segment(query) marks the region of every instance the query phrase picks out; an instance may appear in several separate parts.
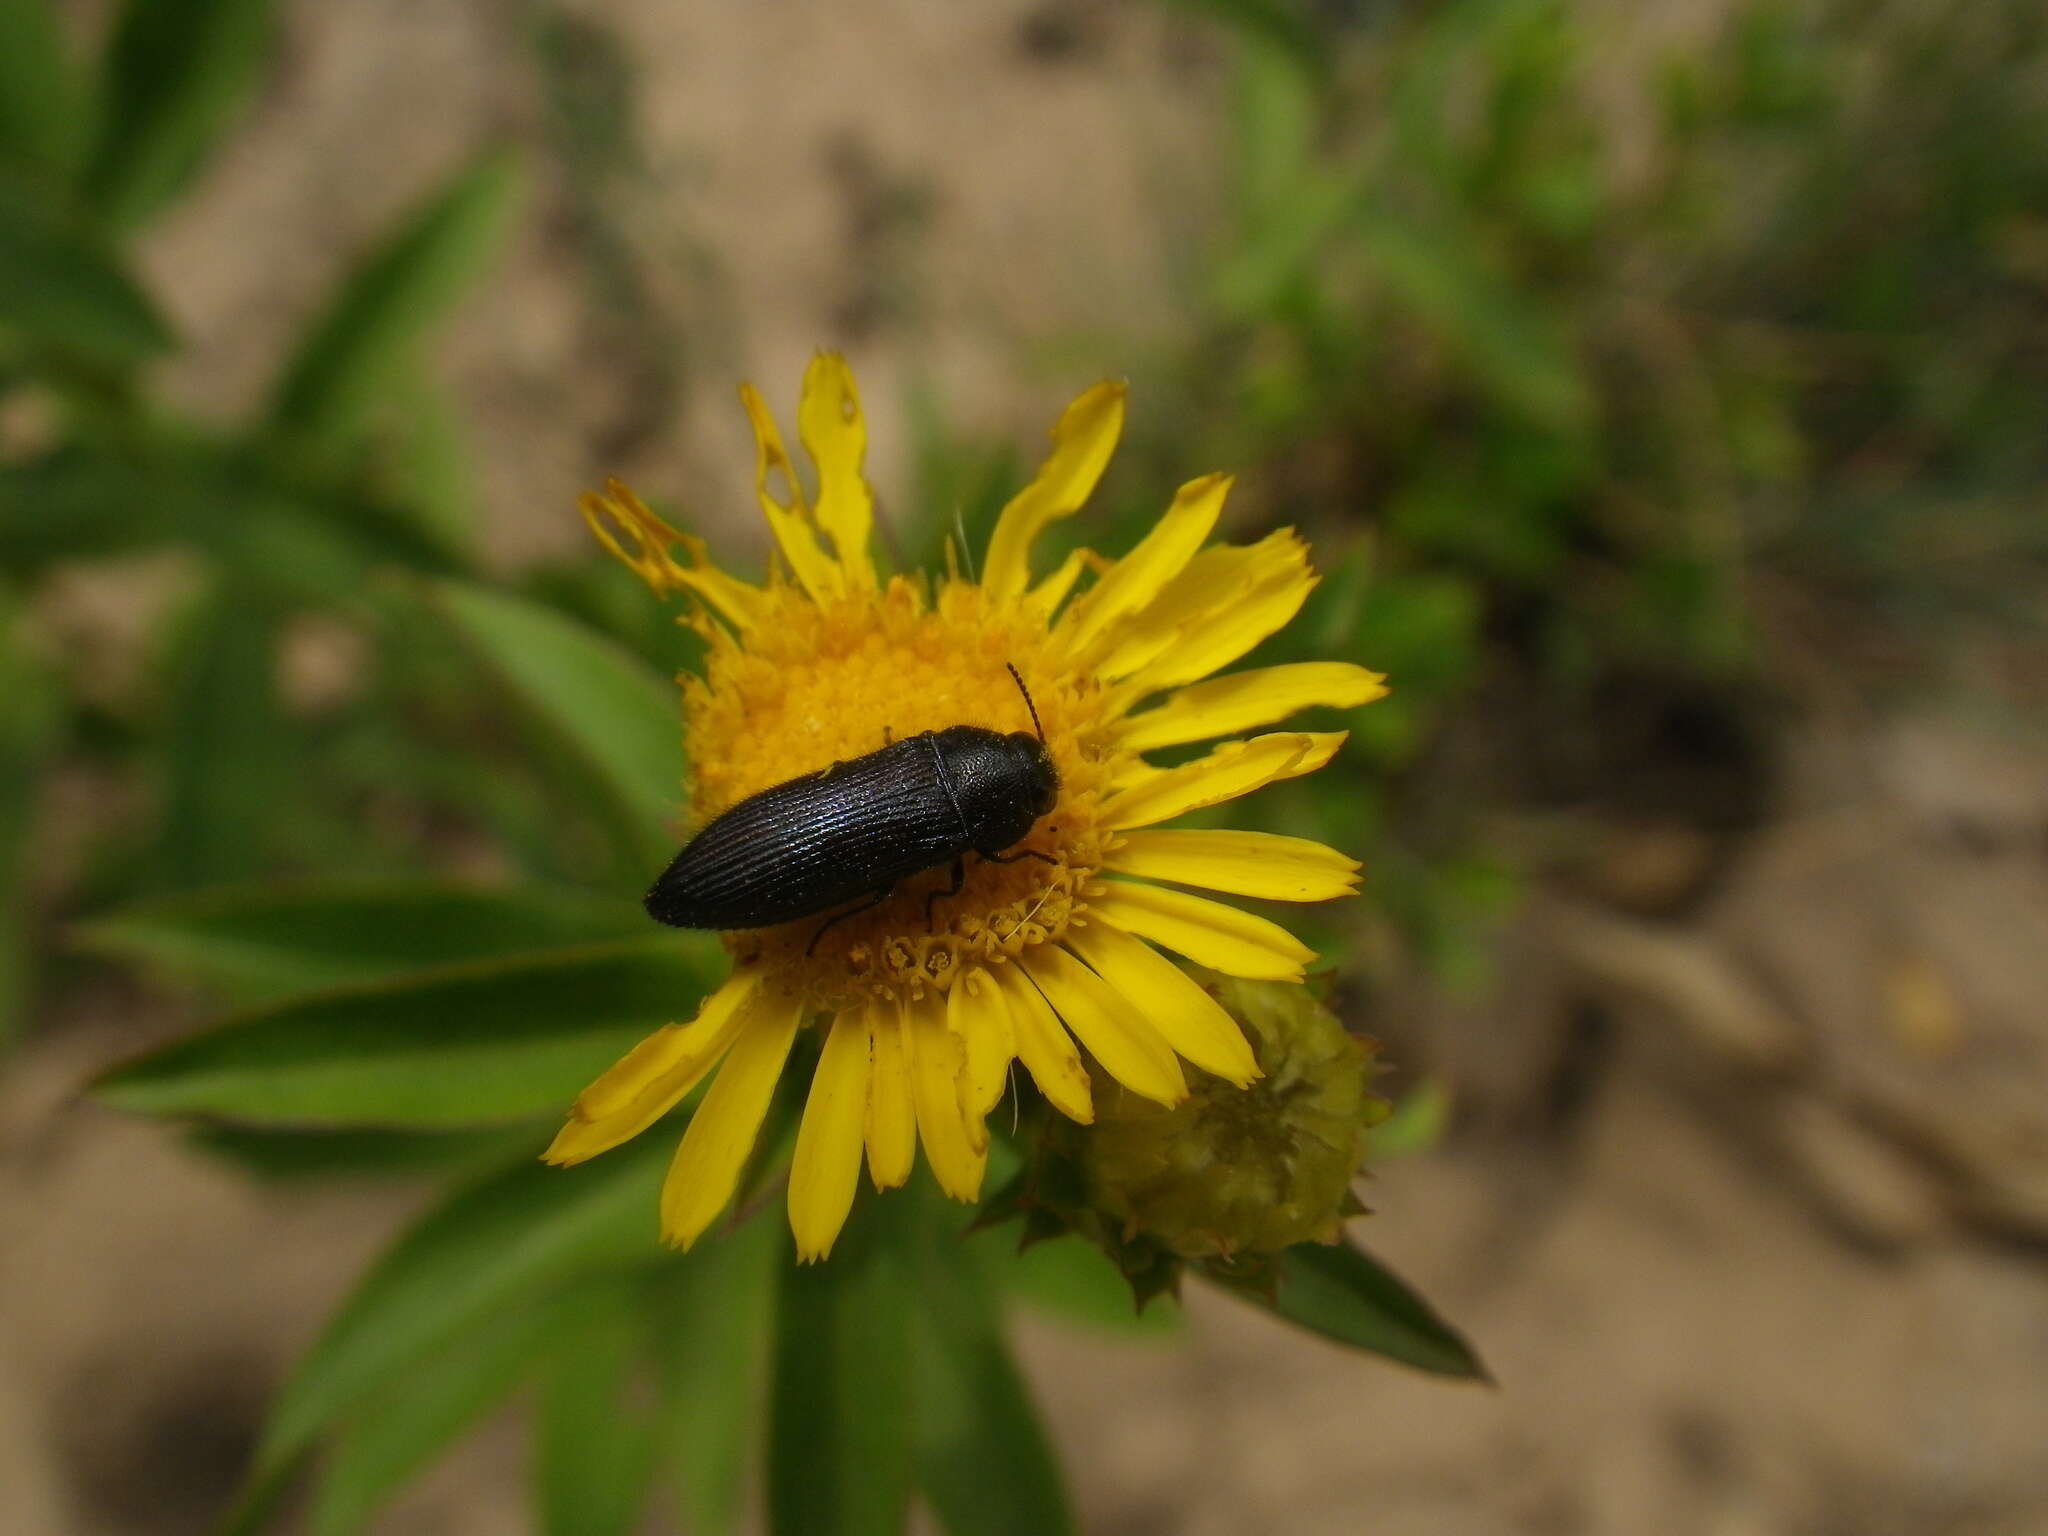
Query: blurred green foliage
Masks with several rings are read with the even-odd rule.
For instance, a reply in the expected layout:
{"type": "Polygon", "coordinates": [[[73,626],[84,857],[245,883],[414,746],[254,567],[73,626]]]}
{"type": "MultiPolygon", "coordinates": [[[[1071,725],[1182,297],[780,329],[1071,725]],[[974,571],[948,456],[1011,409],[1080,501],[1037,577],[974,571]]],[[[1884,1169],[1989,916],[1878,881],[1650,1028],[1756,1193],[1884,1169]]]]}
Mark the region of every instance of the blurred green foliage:
{"type": "MultiPolygon", "coordinates": [[[[488,149],[428,192],[341,270],[257,406],[239,421],[197,420],[170,401],[161,374],[180,342],[136,264],[137,241],[197,180],[249,108],[276,22],[271,0],[133,0],[115,10],[96,49],[77,48],[49,0],[10,0],[0,11],[0,687],[0,1038],[21,1025],[35,997],[29,928],[77,909],[284,874],[398,877],[469,851],[492,861],[503,847],[539,876],[638,880],[647,844],[645,803],[629,849],[614,798],[571,795],[594,769],[570,741],[532,768],[526,743],[506,740],[481,705],[480,662],[458,648],[467,629],[506,619],[486,590],[420,584],[479,571],[459,416],[432,374],[432,333],[488,269],[516,208],[521,172],[510,153],[488,149]],[[88,783],[101,807],[53,846],[36,812],[62,781],[88,783]],[[116,664],[76,639],[75,615],[98,604],[129,615],[116,664]],[[462,610],[445,623],[432,602],[462,610]]],[[[602,607],[602,581],[556,577],[555,603],[602,607]]],[[[672,737],[664,700],[637,738],[666,750],[672,737]]],[[[608,644],[558,620],[562,644],[608,644]]],[[[628,685],[653,706],[659,685],[634,673],[628,685]]]]}
{"type": "MultiPolygon", "coordinates": [[[[1276,827],[1330,836],[1367,858],[1370,900],[1438,976],[1473,975],[1476,935],[1559,840],[1516,837],[1515,816],[1652,816],[1728,833],[1761,815],[1769,792],[1768,701],[1814,681],[1873,694],[1930,679],[1975,627],[2048,620],[2048,528],[2037,507],[2048,448],[2048,18],[2026,1],[1896,7],[1743,0],[1690,15],[1616,17],[1567,0],[1429,0],[1400,4],[1209,0],[1186,7],[1226,22],[1230,89],[1217,210],[1180,245],[1181,302],[1173,333],[1136,347],[1133,433],[1111,483],[1125,490],[1116,531],[1072,534],[1113,550],[1145,524],[1167,477],[1214,465],[1239,472],[1240,527],[1302,526],[1327,577],[1305,616],[1254,659],[1347,655],[1388,672],[1394,692],[1351,720],[1350,775],[1324,774],[1258,797],[1276,827]]],[[[924,479],[978,524],[986,453],[932,430],[924,479]]]]}
{"type": "MultiPolygon", "coordinates": [[[[497,151],[457,171],[347,267],[247,420],[189,420],[159,388],[179,341],[135,263],[136,239],[196,182],[255,94],[274,17],[267,0],[124,0],[96,52],[75,49],[46,0],[3,0],[0,49],[0,1031],[32,996],[26,914],[86,912],[81,946],[201,989],[236,1010],[214,1028],[112,1074],[108,1100],[203,1123],[194,1141],[266,1178],[436,1174],[450,1186],[367,1274],[283,1389],[239,1517],[251,1529],[317,1457],[311,1528],[357,1530],[430,1459],[512,1393],[532,1403],[536,1519],[543,1530],[626,1530],[658,1498],[703,1530],[732,1529],[757,1461],[778,1530],[897,1530],[915,1494],[949,1532],[1065,1530],[1072,1516],[1001,1327],[1013,1301],[1129,1328],[1128,1293],[1099,1251],[1066,1237],[1013,1260],[1001,1232],[958,1242],[929,1187],[863,1205],[831,1265],[796,1270],[776,1221],[749,1221],[682,1257],[651,1242],[662,1138],[646,1137],[569,1176],[534,1165],[554,1112],[623,1045],[683,1012],[716,976],[716,947],[647,933],[629,894],[664,853],[675,774],[671,670],[689,643],[596,562],[493,584],[477,561],[457,413],[432,376],[431,332],[478,278],[508,224],[519,174],[497,151]],[[110,582],[148,621],[140,675],[108,682],[59,642],[66,584],[84,570],[110,582]],[[128,812],[91,818],[57,882],[28,853],[52,785],[70,774],[128,812]],[[310,631],[359,643],[338,698],[295,697],[285,658],[310,631]],[[501,872],[489,887],[445,877],[455,864],[501,872]]],[[[1679,44],[1614,33],[1566,0],[1204,0],[1231,73],[1220,225],[1185,243],[1183,326],[1115,349],[1146,385],[1101,514],[1067,534],[1118,551],[1153,519],[1173,475],[1236,468],[1239,527],[1299,523],[1327,576],[1307,615],[1256,660],[1350,655],[1391,673],[1395,694],[1355,717],[1350,767],[1260,796],[1269,823],[1366,854],[1374,909],[1441,975],[1471,972],[1476,928],[1512,900],[1519,865],[1500,810],[1583,805],[1729,826],[1757,813],[1763,765],[1742,727],[1768,663],[1874,628],[2041,616],[2048,533],[2031,503],[2048,462],[2048,19],[2018,0],[1917,8],[1738,0],[1679,44]],[[1673,771],[1668,731],[1727,770],[1704,781],[1673,771]]],[[[1281,1290],[1249,1298],[1333,1339],[1456,1375],[1480,1370],[1462,1339],[1356,1248],[1292,1254],[1281,1290]]],[[[629,161],[630,63],[600,30],[541,7],[534,40],[580,218],[598,227],[629,161]]],[[[967,443],[917,399],[924,548],[975,547],[1020,473],[1015,446],[967,443]]],[[[629,249],[600,241],[592,297],[618,320],[641,305],[629,249]]],[[[632,323],[653,428],[686,375],[632,323]]],[[[1446,1110],[1426,1092],[1383,1130],[1389,1150],[1432,1139],[1446,1110]]],[[[770,1133],[738,1206],[760,1204],[784,1146],[770,1133]]]]}

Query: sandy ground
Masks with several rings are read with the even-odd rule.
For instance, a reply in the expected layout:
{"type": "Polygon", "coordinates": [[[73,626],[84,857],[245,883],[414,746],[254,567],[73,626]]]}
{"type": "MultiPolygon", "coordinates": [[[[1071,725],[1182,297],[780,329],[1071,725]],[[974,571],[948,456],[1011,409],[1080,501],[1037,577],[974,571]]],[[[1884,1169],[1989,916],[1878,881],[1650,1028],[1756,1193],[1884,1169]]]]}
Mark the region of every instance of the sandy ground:
{"type": "MultiPolygon", "coordinates": [[[[1683,924],[1630,915],[1627,901],[1545,891],[1501,943],[1498,987],[1481,997],[1414,996],[1371,1024],[1404,1063],[1446,1071],[1461,1096],[1457,1130],[1440,1149],[1377,1174],[1365,1236],[1474,1335],[1501,1386],[1454,1388],[1315,1345],[1220,1300],[1198,1300],[1180,1346],[1111,1340],[1033,1319],[1023,1342],[1091,1531],[1720,1536],[2018,1536],[2048,1528],[2048,1000],[2039,956],[2048,918],[2048,752],[1932,712],[1909,721],[1826,720],[1796,742],[1783,817],[1743,847],[1724,884],[1683,924]]],[[[1202,125],[1217,83],[1200,47],[1152,8],[1112,4],[604,3],[559,12],[634,61],[631,153],[564,150],[518,7],[474,0],[291,7],[280,72],[218,170],[151,242],[147,260],[191,342],[174,384],[196,406],[226,413],[258,399],[280,347],[352,248],[482,142],[507,137],[533,150],[529,211],[508,262],[455,328],[440,360],[471,422],[494,548],[509,563],[567,545],[573,493],[603,471],[622,471],[716,525],[744,505],[748,459],[728,381],[749,373],[782,403],[814,344],[846,346],[865,383],[881,486],[906,488],[903,391],[933,381],[962,421],[1033,439],[1070,388],[1118,365],[1086,345],[1019,372],[1021,343],[1142,328],[1169,313],[1171,254],[1156,244],[1208,181],[1202,125]],[[622,250],[638,288],[605,277],[622,250]]],[[[71,998],[0,1082],[0,1529],[25,1536],[202,1531],[232,1484],[269,1388],[408,1205],[390,1192],[259,1191],[183,1151],[170,1134],[75,1102],[76,1084],[137,1041],[132,998],[71,998]]],[[[520,1528],[519,1438],[506,1422],[469,1444],[383,1521],[387,1532],[497,1532],[520,1528]]],[[[1656,861],[1652,829],[1616,858],[1656,861]]]]}

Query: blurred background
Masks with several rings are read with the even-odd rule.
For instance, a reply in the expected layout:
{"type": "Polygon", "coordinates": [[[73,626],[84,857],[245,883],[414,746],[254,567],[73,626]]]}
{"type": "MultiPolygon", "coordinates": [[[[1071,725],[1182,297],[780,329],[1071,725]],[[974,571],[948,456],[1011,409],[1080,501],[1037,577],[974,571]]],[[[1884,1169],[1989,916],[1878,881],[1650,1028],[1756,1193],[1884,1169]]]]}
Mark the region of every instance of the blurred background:
{"type": "MultiPolygon", "coordinates": [[[[0,0],[0,1526],[13,1533],[201,1532],[230,1500],[275,1385],[361,1267],[424,1197],[404,1167],[341,1176],[80,1101],[93,1074],[277,983],[253,960],[118,914],[207,913],[211,892],[434,876],[630,891],[643,876],[420,595],[423,576],[480,575],[672,668],[687,638],[585,539],[574,497],[616,473],[746,571],[764,557],[734,381],[750,377],[786,416],[813,348],[846,350],[862,383],[887,537],[903,565],[929,561],[956,525],[978,542],[1067,397],[1105,374],[1131,380],[1127,441],[1076,540],[1120,550],[1183,478],[1233,468],[1232,537],[1302,527],[1327,578],[1278,658],[1348,656],[1391,674],[1335,770],[1262,795],[1266,825],[1325,836],[1367,859],[1367,895],[1316,919],[1343,1011],[1395,1064],[1365,1236],[1479,1345],[1499,1389],[1453,1386],[1330,1350],[1205,1295],[1176,1330],[1026,1319],[1024,1353],[1089,1531],[1992,1536],[2048,1532],[2048,649],[2048,14],[2029,0],[1796,4],[1754,0],[992,0],[992,4],[482,0],[0,0]]],[[[380,1518],[390,1533],[520,1529],[525,1455],[516,1413],[491,1420],[380,1518]]]]}

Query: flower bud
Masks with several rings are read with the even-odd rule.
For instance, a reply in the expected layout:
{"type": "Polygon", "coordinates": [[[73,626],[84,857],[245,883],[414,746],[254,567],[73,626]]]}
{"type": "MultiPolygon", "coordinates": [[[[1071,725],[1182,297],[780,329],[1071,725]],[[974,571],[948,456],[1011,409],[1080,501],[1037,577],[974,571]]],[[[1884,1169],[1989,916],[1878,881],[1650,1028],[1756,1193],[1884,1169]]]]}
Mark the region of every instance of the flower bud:
{"type": "Polygon", "coordinates": [[[1197,971],[1197,979],[1245,1029],[1263,1076],[1244,1089],[1191,1068],[1188,1099],[1171,1109],[1098,1082],[1096,1123],[1073,1132],[1086,1203],[1129,1239],[1142,1237],[1185,1259],[1211,1259],[1274,1253],[1305,1240],[1336,1241],[1343,1217],[1361,1210],[1349,1187],[1364,1155],[1367,1130],[1388,1108],[1370,1089],[1375,1044],[1352,1033],[1301,984],[1239,980],[1197,971]]]}

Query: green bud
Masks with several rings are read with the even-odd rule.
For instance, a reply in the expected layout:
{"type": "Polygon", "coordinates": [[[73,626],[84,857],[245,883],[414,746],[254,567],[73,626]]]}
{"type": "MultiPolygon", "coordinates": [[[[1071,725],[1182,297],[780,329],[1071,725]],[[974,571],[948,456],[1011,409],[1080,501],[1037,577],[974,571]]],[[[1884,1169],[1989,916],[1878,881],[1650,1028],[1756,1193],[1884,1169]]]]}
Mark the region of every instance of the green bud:
{"type": "Polygon", "coordinates": [[[1360,1210],[1349,1186],[1364,1157],[1367,1128],[1386,1115],[1386,1102],[1370,1091],[1375,1045],[1347,1031],[1339,1019],[1300,984],[1238,980],[1196,971],[1197,979],[1244,1028],[1264,1075],[1245,1089],[1189,1068],[1189,1098],[1170,1110],[1098,1079],[1095,1123],[1072,1132],[1085,1201],[1127,1242],[1141,1237],[1184,1259],[1221,1259],[1276,1253],[1300,1241],[1336,1241],[1343,1217],[1360,1210]]]}

